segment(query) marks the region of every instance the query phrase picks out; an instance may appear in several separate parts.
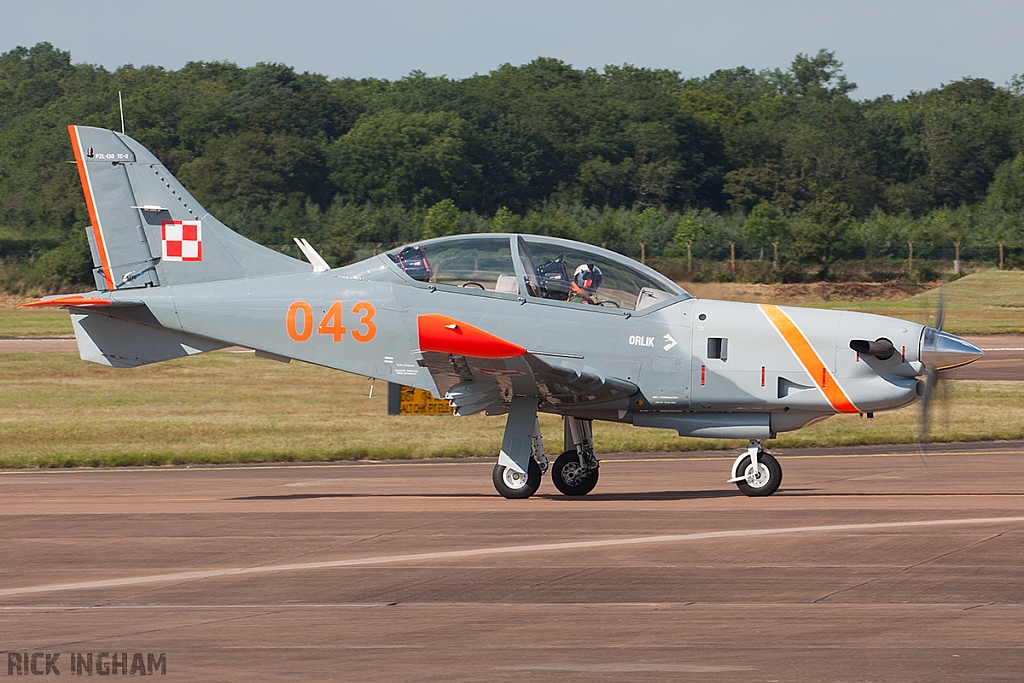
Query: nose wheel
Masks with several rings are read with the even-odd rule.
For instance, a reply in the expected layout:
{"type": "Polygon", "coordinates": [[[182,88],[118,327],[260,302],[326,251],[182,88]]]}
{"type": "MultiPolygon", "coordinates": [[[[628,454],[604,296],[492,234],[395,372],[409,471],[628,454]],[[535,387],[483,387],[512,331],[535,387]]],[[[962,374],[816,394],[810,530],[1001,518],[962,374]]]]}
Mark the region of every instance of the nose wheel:
{"type": "Polygon", "coordinates": [[[746,454],[739,456],[733,466],[733,476],[729,481],[736,484],[739,490],[747,496],[756,497],[770,496],[778,490],[782,480],[782,467],[775,457],[761,449],[760,443],[752,442],[746,454]]]}

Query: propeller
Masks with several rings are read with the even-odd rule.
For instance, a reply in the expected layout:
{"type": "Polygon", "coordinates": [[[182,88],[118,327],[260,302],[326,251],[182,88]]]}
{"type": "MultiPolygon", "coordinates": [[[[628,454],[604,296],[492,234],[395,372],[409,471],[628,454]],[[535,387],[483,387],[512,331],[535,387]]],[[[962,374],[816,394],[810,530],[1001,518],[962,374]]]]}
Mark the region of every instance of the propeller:
{"type": "Polygon", "coordinates": [[[933,411],[938,402],[948,406],[951,396],[950,385],[944,381],[944,371],[976,361],[985,354],[982,350],[964,339],[943,331],[945,315],[945,301],[943,288],[939,287],[937,308],[934,320],[934,327],[926,327],[922,336],[920,351],[920,359],[924,367],[923,378],[924,385],[921,400],[921,412],[915,441],[923,461],[924,455],[924,444],[929,443],[933,411]]]}
{"type": "MultiPolygon", "coordinates": [[[[927,466],[924,444],[930,443],[930,434],[932,419],[932,413],[936,391],[940,378],[939,372],[935,364],[926,366],[923,379],[924,383],[924,388],[920,403],[920,411],[917,432],[915,436],[915,443],[923,464],[927,466]]],[[[943,286],[940,285],[938,292],[938,301],[934,318],[933,329],[939,332],[943,329],[945,314],[945,307],[943,286]]],[[[944,396],[946,392],[942,392],[939,396],[944,396]]]]}

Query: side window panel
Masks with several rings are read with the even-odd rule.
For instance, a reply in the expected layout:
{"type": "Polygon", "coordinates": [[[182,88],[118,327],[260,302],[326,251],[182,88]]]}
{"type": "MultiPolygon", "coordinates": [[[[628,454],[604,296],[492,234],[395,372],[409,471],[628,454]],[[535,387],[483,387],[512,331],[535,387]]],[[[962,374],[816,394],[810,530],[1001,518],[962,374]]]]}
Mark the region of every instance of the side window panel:
{"type": "Polygon", "coordinates": [[[484,290],[516,295],[520,292],[515,271],[508,237],[492,238],[452,239],[407,247],[402,250],[389,253],[390,258],[411,277],[420,281],[472,290],[484,290]]]}
{"type": "Polygon", "coordinates": [[[593,305],[631,310],[641,309],[677,295],[679,292],[666,292],[659,283],[645,274],[604,256],[579,249],[525,238],[519,240],[520,254],[527,276],[528,293],[535,297],[584,305],[593,305]]]}

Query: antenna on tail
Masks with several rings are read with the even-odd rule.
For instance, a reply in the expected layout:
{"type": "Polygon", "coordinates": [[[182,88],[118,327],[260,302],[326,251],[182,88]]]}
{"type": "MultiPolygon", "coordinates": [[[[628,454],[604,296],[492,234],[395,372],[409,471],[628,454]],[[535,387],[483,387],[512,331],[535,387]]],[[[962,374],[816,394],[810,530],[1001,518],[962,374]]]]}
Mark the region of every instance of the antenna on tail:
{"type": "Polygon", "coordinates": [[[121,129],[123,136],[125,133],[124,115],[123,108],[123,104],[122,97],[120,89],[118,92],[119,100],[119,105],[121,124],[121,129]]]}

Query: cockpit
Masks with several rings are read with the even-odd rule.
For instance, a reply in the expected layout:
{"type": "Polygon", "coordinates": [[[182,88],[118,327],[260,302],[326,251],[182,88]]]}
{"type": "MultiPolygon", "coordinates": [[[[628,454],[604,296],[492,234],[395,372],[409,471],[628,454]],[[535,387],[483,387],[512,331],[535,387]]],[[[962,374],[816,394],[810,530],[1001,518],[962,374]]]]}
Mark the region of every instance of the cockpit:
{"type": "Polygon", "coordinates": [[[620,254],[574,241],[531,235],[476,234],[445,237],[422,241],[387,252],[387,256],[405,275],[417,281],[440,287],[487,292],[500,296],[519,297],[634,311],[638,311],[671,299],[691,298],[689,294],[663,275],[620,254]]]}

